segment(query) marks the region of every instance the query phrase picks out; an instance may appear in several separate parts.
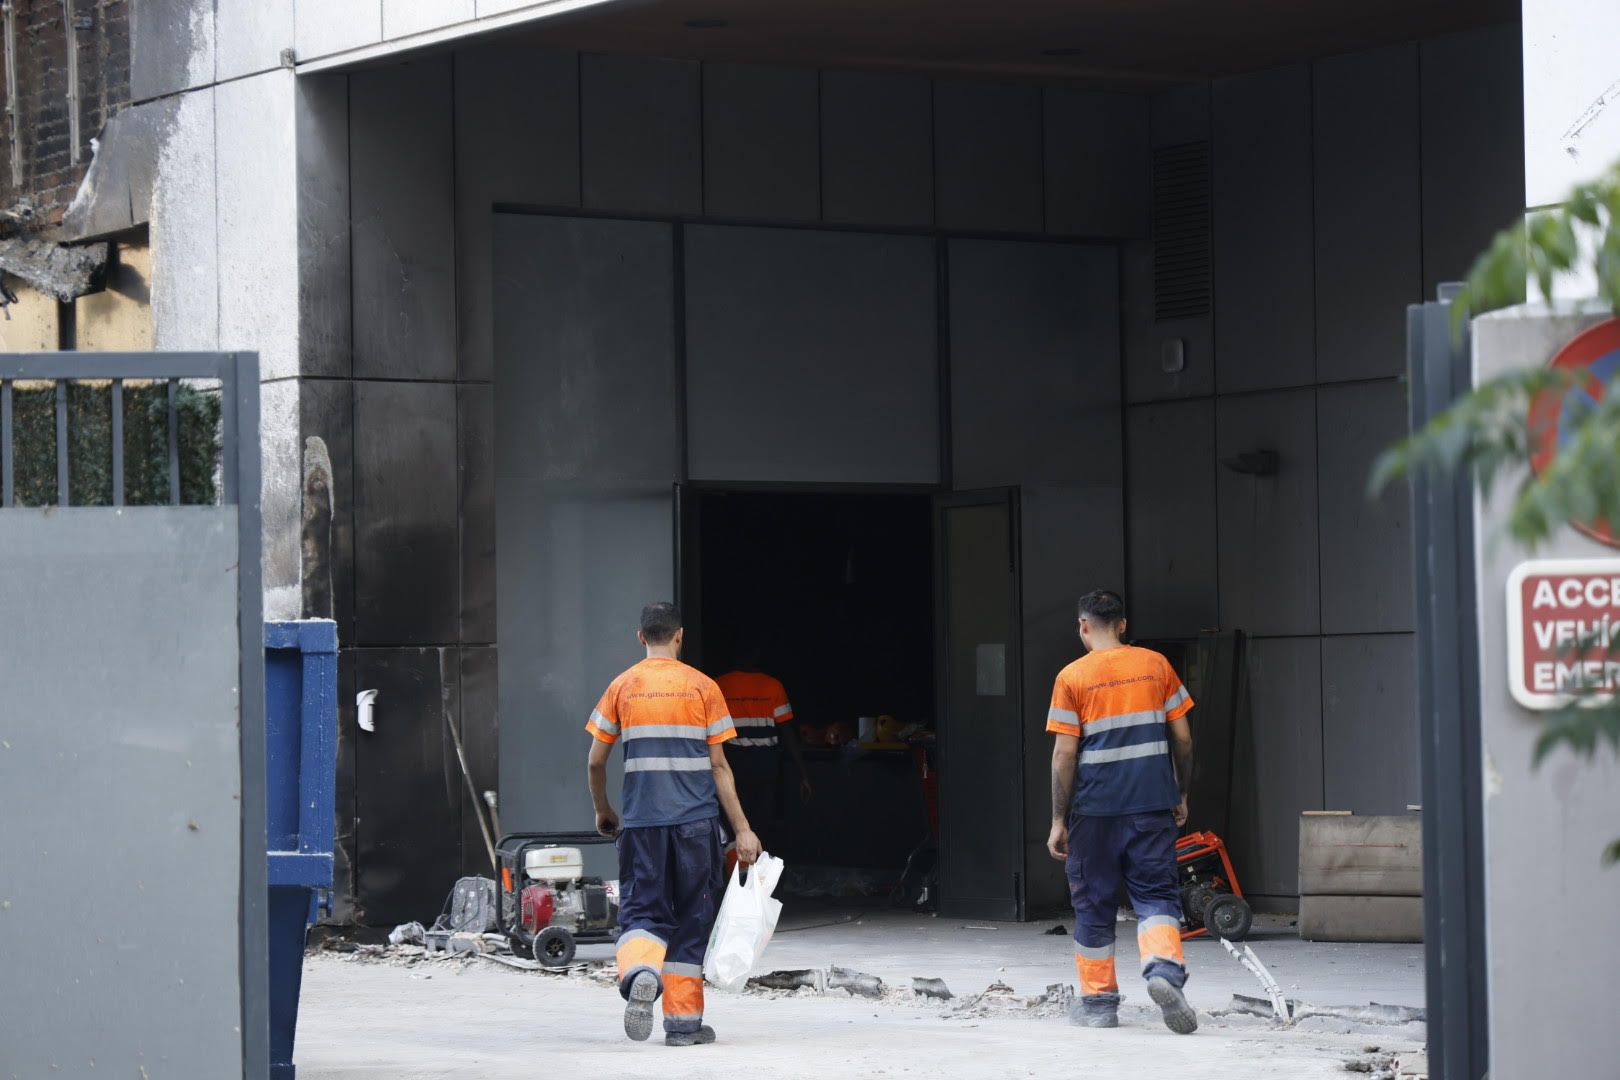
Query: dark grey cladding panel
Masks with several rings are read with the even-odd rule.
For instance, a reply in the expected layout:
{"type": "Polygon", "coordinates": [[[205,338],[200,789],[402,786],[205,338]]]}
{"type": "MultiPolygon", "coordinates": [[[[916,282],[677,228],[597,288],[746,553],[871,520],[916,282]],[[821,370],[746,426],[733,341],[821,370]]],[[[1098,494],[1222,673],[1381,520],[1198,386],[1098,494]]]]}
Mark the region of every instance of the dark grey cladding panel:
{"type": "MultiPolygon", "coordinates": [[[[209,84],[214,79],[215,13],[213,0],[141,0],[129,5],[129,74],[131,99],[138,102],[209,84]]],[[[100,27],[80,35],[81,49],[91,35],[101,35],[100,27]]],[[[95,133],[86,131],[86,138],[95,133]]]]}
{"type": "Polygon", "coordinates": [[[820,216],[818,75],[810,70],[735,64],[707,64],[703,70],[703,180],[705,213],[712,217],[783,221],[814,221],[820,216]]]}
{"type": "Polygon", "coordinates": [[[1151,156],[1150,99],[1146,96],[1050,87],[1044,91],[1045,227],[1049,233],[1100,238],[1147,237],[1150,228],[1151,156]]]}
{"type": "Polygon", "coordinates": [[[1190,637],[1219,624],[1217,577],[1214,401],[1203,400],[1132,407],[1126,411],[1126,484],[1128,515],[1127,547],[1131,555],[1128,598],[1132,631],[1142,638],[1190,637]]]}
{"type": "Polygon", "coordinates": [[[1520,24],[1516,23],[1430,39],[1421,43],[1424,298],[1433,300],[1438,283],[1463,280],[1474,259],[1488,246],[1495,233],[1519,221],[1525,208],[1524,173],[1522,45],[1520,24]]]}
{"type": "MultiPolygon", "coordinates": [[[[460,733],[478,802],[476,812],[483,814],[492,836],[498,837],[482,795],[487,791],[498,791],[498,783],[497,654],[494,646],[459,649],[460,677],[460,733]]],[[[492,870],[471,795],[463,791],[461,821],[462,874],[492,876],[492,870]]]]}
{"type": "Polygon", "coordinates": [[[340,643],[350,646],[355,640],[355,495],[354,384],[347,380],[325,380],[305,379],[299,383],[300,435],[300,463],[306,439],[316,435],[326,442],[333,470],[333,526],[331,563],[334,607],[340,643]]]}
{"type": "Polygon", "coordinates": [[[1325,808],[1370,815],[1406,813],[1406,806],[1423,803],[1422,791],[1414,634],[1329,637],[1322,639],[1324,752],[1325,756],[1325,808]]]}
{"type": "Polygon", "coordinates": [[[452,106],[450,57],[441,57],[356,73],[350,78],[354,355],[354,375],[364,378],[454,379],[456,372],[452,106]]]}
{"type": "Polygon", "coordinates": [[[456,387],[451,384],[355,383],[355,478],[356,642],[361,645],[425,644],[456,640],[460,613],[457,501],[456,387]]]}
{"type": "Polygon", "coordinates": [[[460,641],[466,644],[488,644],[496,641],[496,501],[495,488],[494,387],[468,384],[458,387],[459,495],[461,530],[461,602],[460,641]]]}
{"type": "Polygon", "coordinates": [[[686,61],[589,54],[581,56],[583,199],[585,207],[638,213],[694,215],[702,212],[701,114],[698,64],[686,61]]]}
{"type": "Polygon", "coordinates": [[[1422,230],[1418,105],[1418,47],[1411,43],[1380,50],[1325,60],[1314,65],[1314,100],[1317,380],[1324,382],[1397,375],[1405,371],[1406,305],[1422,300],[1422,230]]]}
{"type": "Polygon", "coordinates": [[[933,483],[940,476],[935,243],[926,237],[696,225],[686,231],[687,380],[689,468],[692,477],[706,480],[761,481],[933,483]]]}
{"type": "Polygon", "coordinates": [[[1220,603],[1222,628],[1266,635],[1317,634],[1320,624],[1315,391],[1299,390],[1221,398],[1216,411],[1220,603]],[[1222,462],[1266,450],[1276,455],[1275,475],[1253,475],[1232,470],[1222,462]]]}
{"type": "Polygon", "coordinates": [[[1035,483],[1095,485],[1116,490],[1122,483],[1119,429],[1119,338],[1117,258],[1112,248],[1016,241],[960,240],[949,244],[951,402],[954,461],[953,484],[958,488],[1035,483]]]}
{"type": "Polygon", "coordinates": [[[1125,396],[1132,403],[1209,395],[1215,391],[1214,333],[1213,322],[1208,316],[1155,321],[1155,257],[1152,241],[1142,240],[1123,243],[1120,249],[1125,396]],[[1181,370],[1166,370],[1166,349],[1179,347],[1181,370]]]}
{"type": "Polygon", "coordinates": [[[296,80],[296,105],[299,295],[299,372],[305,376],[348,376],[353,373],[352,268],[351,245],[348,76],[320,75],[296,80]]]}
{"type": "Polygon", "coordinates": [[[1221,393],[1311,384],[1314,380],[1313,271],[1310,76],[1307,66],[1292,66],[1215,83],[1213,152],[1216,370],[1217,385],[1221,393]]]}
{"type": "Polygon", "coordinates": [[[1405,483],[1394,485],[1374,502],[1368,498],[1368,481],[1376,456],[1404,436],[1409,428],[1406,386],[1402,381],[1388,381],[1318,389],[1320,508],[1323,633],[1362,633],[1412,630],[1414,625],[1413,562],[1410,491],[1405,483]]]}
{"type": "Polygon", "coordinates": [[[580,204],[578,57],[575,53],[537,50],[529,46],[499,43],[459,51],[455,58],[455,130],[458,341],[460,378],[478,380],[492,379],[492,238],[495,204],[572,207],[580,204]]]}
{"type": "Polygon", "coordinates": [[[1211,133],[1211,86],[1207,83],[1194,83],[1161,92],[1151,98],[1152,147],[1157,148],[1210,139],[1211,133]]]}
{"type": "Polygon", "coordinates": [[[1038,233],[1043,221],[1040,89],[1025,85],[941,81],[934,87],[934,126],[937,224],[947,228],[975,231],[1038,233]]]}
{"type": "Polygon", "coordinates": [[[361,734],[357,727],[355,706],[357,653],[352,649],[340,648],[337,711],[337,764],[335,786],[334,879],[331,922],[347,925],[356,922],[354,908],[357,896],[356,858],[356,768],[357,748],[361,734]]]}
{"type": "Polygon", "coordinates": [[[461,869],[461,817],[465,793],[447,723],[459,714],[459,662],[455,648],[358,649],[356,653],[356,691],[378,690],[373,712],[376,732],[357,734],[355,775],[357,902],[364,925],[387,927],[412,920],[430,924],[439,912],[461,869]]]}
{"type": "Polygon", "coordinates": [[[1318,638],[1255,639],[1248,642],[1248,706],[1240,709],[1234,743],[1231,854],[1244,891],[1275,896],[1298,894],[1298,831],[1301,812],[1324,809],[1321,644],[1318,638]]]}
{"type": "Polygon", "coordinates": [[[925,77],[900,74],[828,71],[821,75],[822,197],[823,219],[835,223],[925,227],[933,223],[933,145],[931,133],[931,84],[925,77]]]}

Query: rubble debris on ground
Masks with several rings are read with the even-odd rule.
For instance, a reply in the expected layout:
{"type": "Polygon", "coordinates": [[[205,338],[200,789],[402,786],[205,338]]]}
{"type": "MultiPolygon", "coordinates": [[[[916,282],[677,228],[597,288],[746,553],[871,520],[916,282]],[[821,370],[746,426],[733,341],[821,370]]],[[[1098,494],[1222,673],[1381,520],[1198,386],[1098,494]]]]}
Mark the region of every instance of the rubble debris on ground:
{"type": "Polygon", "coordinates": [[[990,985],[980,994],[960,1000],[953,1012],[954,1016],[980,1018],[994,1015],[1017,1014],[1038,1018],[1066,1017],[1076,1001],[1073,985],[1060,983],[1049,985],[1041,995],[1032,997],[1017,994],[1011,987],[998,981],[990,985]]]}
{"type": "Polygon", "coordinates": [[[942,979],[936,978],[913,977],[912,982],[912,990],[915,995],[942,1000],[951,1000],[954,996],[942,979]]]}
{"type": "Polygon", "coordinates": [[[884,996],[885,988],[881,978],[858,971],[833,966],[826,969],[801,969],[776,971],[749,979],[748,988],[772,991],[794,991],[807,988],[819,994],[831,990],[843,990],[853,996],[880,998],[884,996]]]}
{"type": "Polygon", "coordinates": [[[1065,937],[1069,936],[1070,931],[1065,926],[1058,924],[1043,932],[1045,936],[1065,937]]]}
{"type": "MultiPolygon", "coordinates": [[[[1426,1024],[1426,1009],[1388,1005],[1372,1002],[1365,1006],[1319,1006],[1288,998],[1284,1003],[1287,1022],[1291,1023],[1313,1017],[1342,1020],[1357,1024],[1395,1026],[1411,1024],[1426,1024]]],[[[1232,1004],[1225,1010],[1219,1010],[1218,1015],[1239,1014],[1273,1018],[1273,1005],[1265,999],[1244,995],[1234,994],[1232,1004]]]]}

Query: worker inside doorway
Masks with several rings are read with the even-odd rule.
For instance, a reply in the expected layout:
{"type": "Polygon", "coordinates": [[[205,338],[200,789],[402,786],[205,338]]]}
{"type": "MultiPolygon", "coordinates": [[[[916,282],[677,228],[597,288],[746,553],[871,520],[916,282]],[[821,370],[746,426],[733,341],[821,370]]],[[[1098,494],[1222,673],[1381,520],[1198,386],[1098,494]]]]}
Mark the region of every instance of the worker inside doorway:
{"type": "Polygon", "coordinates": [[[1065,864],[1075,915],[1076,962],[1082,996],[1071,1019],[1081,1026],[1115,1028],[1120,999],[1114,957],[1118,889],[1122,878],[1138,920],[1138,946],[1149,995],[1161,1008],[1166,1026],[1183,1035],[1197,1030],[1197,1019],[1182,990],[1187,977],[1180,938],[1181,916],[1175,847],[1179,828],[1186,822],[1193,747],[1187,717],[1194,702],[1163,655],[1121,642],[1127,626],[1123,601],[1116,593],[1098,589],[1080,598],[1078,631],[1087,653],[1063,669],[1056,678],[1046,729],[1055,735],[1051,772],[1053,819],[1048,844],[1050,854],[1065,864]]]}
{"type": "Polygon", "coordinates": [[[758,858],[761,847],[740,805],[722,744],[737,735],[720,689],[709,677],[679,661],[684,636],[680,614],[672,603],[654,603],[643,609],[638,637],[647,657],[611,682],[585,727],[593,740],[588,759],[588,780],[598,832],[615,837],[619,857],[620,931],[617,948],[618,985],[625,1000],[624,1030],[631,1039],[644,1042],[652,1032],[652,1004],[662,996],[667,1045],[686,1046],[714,1042],[714,1029],[704,1024],[703,963],[721,892],[722,837],[718,817],[722,808],[733,827],[738,858],[749,863],[758,858]],[[622,819],[609,803],[606,789],[607,761],[614,743],[625,745],[622,819]]]}
{"type": "Polygon", "coordinates": [[[781,751],[785,746],[795,766],[800,802],[809,803],[812,787],[794,727],[794,713],[783,683],[762,669],[762,649],[756,636],[741,639],[731,650],[733,669],[715,679],[724,695],[738,735],[724,745],[745,815],[765,842],[770,843],[779,814],[781,790],[783,786],[781,751]]]}

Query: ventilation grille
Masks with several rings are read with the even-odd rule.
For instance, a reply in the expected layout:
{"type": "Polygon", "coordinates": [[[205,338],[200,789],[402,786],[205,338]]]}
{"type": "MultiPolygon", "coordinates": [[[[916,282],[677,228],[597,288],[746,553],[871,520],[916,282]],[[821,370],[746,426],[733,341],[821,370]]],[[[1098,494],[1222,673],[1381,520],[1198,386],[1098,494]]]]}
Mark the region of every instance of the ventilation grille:
{"type": "Polygon", "coordinates": [[[1156,149],[1153,158],[1154,315],[1157,322],[1208,316],[1211,306],[1211,241],[1210,146],[1206,140],[1156,149]]]}

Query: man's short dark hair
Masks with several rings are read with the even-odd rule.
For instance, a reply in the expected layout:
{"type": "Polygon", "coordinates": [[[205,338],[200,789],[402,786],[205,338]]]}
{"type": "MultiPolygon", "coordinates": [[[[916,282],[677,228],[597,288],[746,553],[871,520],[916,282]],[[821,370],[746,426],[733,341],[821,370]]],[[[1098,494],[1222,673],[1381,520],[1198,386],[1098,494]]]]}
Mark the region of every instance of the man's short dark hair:
{"type": "Polygon", "coordinates": [[[682,626],[681,614],[674,604],[667,602],[655,602],[644,607],[641,614],[640,630],[648,645],[664,645],[669,643],[675,634],[682,626]]]}
{"type": "Polygon", "coordinates": [[[1098,589],[1090,592],[1081,597],[1078,607],[1080,616],[1106,627],[1117,627],[1125,618],[1125,607],[1122,599],[1117,593],[1107,590],[1098,589]]]}

